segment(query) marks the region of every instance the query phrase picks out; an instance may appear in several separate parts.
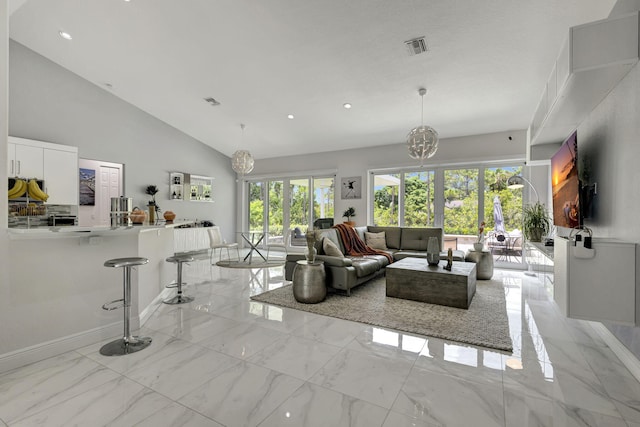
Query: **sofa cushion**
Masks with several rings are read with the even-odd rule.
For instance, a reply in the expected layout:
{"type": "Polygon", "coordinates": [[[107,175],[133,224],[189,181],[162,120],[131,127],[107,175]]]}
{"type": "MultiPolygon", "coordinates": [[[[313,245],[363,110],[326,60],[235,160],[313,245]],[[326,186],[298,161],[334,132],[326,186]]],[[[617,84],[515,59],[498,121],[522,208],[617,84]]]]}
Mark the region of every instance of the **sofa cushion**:
{"type": "Polygon", "coordinates": [[[375,273],[380,270],[380,265],[378,261],[374,258],[364,257],[351,257],[352,264],[355,269],[357,277],[364,277],[375,273]]]}
{"type": "MultiPolygon", "coordinates": [[[[389,260],[386,256],[380,255],[368,255],[365,257],[374,259],[379,262],[380,268],[383,268],[390,264],[389,260]]],[[[386,252],[393,256],[393,254],[389,251],[384,251],[386,252]]]]}
{"type": "Polygon", "coordinates": [[[356,231],[361,240],[366,241],[365,238],[365,232],[367,232],[368,231],[367,226],[356,226],[358,227],[354,227],[354,228],[356,231]]]}
{"type": "Polygon", "coordinates": [[[318,254],[324,254],[323,243],[323,238],[327,238],[331,240],[342,253],[344,253],[344,248],[342,242],[337,233],[336,229],[330,228],[332,229],[327,229],[315,230],[315,247],[318,254]]]}
{"type": "Polygon", "coordinates": [[[426,251],[427,249],[428,241],[430,237],[437,237],[440,251],[442,247],[443,232],[441,228],[401,228],[401,250],[409,250],[426,251]]]}
{"type": "Polygon", "coordinates": [[[401,237],[401,228],[396,226],[390,226],[386,227],[378,226],[368,226],[368,231],[374,233],[385,232],[386,242],[387,248],[392,249],[400,249],[401,237]]]}
{"type": "Polygon", "coordinates": [[[344,257],[344,255],[340,250],[336,244],[330,239],[326,237],[324,237],[322,241],[322,245],[323,249],[325,255],[339,257],[344,257]]]}
{"type": "Polygon", "coordinates": [[[364,233],[365,237],[365,241],[368,246],[374,249],[387,250],[386,241],[386,234],[383,230],[383,232],[376,233],[366,232],[364,233]]]}

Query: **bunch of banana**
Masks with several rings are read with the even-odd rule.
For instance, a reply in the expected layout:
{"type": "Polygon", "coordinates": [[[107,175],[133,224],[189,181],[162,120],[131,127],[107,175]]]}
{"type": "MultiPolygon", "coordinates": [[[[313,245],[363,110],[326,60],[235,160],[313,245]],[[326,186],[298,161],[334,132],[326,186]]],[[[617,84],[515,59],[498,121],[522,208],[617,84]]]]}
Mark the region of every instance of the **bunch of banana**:
{"type": "Polygon", "coordinates": [[[31,179],[28,184],[28,193],[30,198],[41,201],[46,202],[49,197],[44,191],[42,191],[38,185],[37,181],[35,179],[31,179]]]}
{"type": "Polygon", "coordinates": [[[28,186],[26,182],[24,180],[20,179],[15,179],[15,183],[13,187],[8,191],[8,199],[15,199],[20,197],[25,194],[26,191],[28,186]]]}

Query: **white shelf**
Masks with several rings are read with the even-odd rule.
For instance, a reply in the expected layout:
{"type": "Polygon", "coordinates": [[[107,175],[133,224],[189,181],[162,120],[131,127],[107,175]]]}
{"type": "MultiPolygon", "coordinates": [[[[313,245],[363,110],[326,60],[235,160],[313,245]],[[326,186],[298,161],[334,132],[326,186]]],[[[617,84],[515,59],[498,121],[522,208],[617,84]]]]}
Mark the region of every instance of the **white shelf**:
{"type": "Polygon", "coordinates": [[[572,27],[567,40],[562,47],[543,92],[529,129],[530,137],[527,148],[527,161],[531,161],[531,146],[536,145],[562,142],[606,96],[631,69],[639,60],[639,12],[572,27]]]}

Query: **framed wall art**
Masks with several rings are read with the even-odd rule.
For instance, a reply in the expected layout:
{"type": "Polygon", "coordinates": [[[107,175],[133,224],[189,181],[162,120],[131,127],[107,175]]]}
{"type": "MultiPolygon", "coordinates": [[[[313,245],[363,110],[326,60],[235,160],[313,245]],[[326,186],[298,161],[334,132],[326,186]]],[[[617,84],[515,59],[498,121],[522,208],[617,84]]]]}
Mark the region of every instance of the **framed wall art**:
{"type": "Polygon", "coordinates": [[[342,178],[341,183],[341,199],[361,199],[362,181],[360,176],[356,177],[346,177],[342,178]]]}

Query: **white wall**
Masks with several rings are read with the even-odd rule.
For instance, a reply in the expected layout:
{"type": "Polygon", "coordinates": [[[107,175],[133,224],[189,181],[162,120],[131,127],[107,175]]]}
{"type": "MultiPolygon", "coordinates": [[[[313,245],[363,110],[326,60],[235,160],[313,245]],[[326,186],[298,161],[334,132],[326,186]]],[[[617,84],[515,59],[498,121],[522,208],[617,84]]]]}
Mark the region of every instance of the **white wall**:
{"type": "MultiPolygon", "coordinates": [[[[578,128],[578,157],[591,163],[591,182],[597,182],[598,193],[594,201],[595,212],[594,218],[585,220],[585,225],[592,228],[596,237],[610,237],[640,244],[640,222],[637,218],[640,211],[640,199],[637,192],[640,187],[640,175],[638,171],[640,124],[640,69],[637,64],[630,72],[594,110],[578,128]]],[[[640,359],[640,328],[608,324],[606,326],[640,359]]],[[[636,314],[640,313],[640,275],[636,271],[636,314]]]]}
{"type": "MultiPolygon", "coordinates": [[[[7,0],[0,0],[0,182],[7,182],[7,147],[8,125],[8,14],[7,0]]],[[[8,331],[11,324],[11,318],[8,312],[9,305],[10,289],[7,285],[9,280],[8,249],[8,236],[6,232],[7,226],[7,214],[1,216],[0,221],[0,331],[0,343],[9,340],[8,331]]],[[[0,212],[7,212],[8,206],[8,201],[0,196],[0,212]]]]}
{"type": "MultiPolygon", "coordinates": [[[[0,45],[0,178],[7,182],[7,135],[77,146],[81,157],[125,164],[125,193],[141,206],[149,200],[143,189],[151,183],[161,189],[156,198],[162,209],[175,211],[179,218],[209,219],[222,226],[228,239],[235,237],[235,212],[229,208],[235,201],[235,173],[231,170],[229,158],[147,114],[15,42],[9,42],[5,1],[0,1],[0,31],[3,41],[0,45]],[[214,204],[168,200],[169,172],[175,170],[215,177],[214,204]]],[[[102,303],[121,296],[121,273],[103,268],[106,259],[138,254],[138,236],[106,238],[102,244],[95,246],[87,245],[85,240],[9,241],[7,233],[7,217],[3,215],[0,226],[0,355],[34,346],[48,347],[47,341],[64,337],[78,344],[84,339],[96,339],[95,334],[118,334],[117,329],[97,329],[118,320],[99,308],[102,303]]],[[[155,251],[150,257],[158,260],[153,272],[156,288],[141,295],[146,304],[169,278],[163,261],[166,254],[155,251]]],[[[0,208],[7,213],[7,200],[0,198],[0,208]]],[[[152,244],[143,244],[149,251],[152,244]]]]}
{"type": "MultiPolygon", "coordinates": [[[[353,218],[357,225],[367,225],[368,171],[372,169],[397,168],[419,166],[420,162],[410,158],[405,144],[401,143],[360,149],[354,149],[328,153],[324,153],[257,160],[251,178],[292,173],[308,174],[312,171],[336,171],[336,190],[335,221],[340,222],[344,219],[340,216],[350,205],[356,209],[357,216],[353,218]],[[339,188],[342,177],[362,176],[362,199],[341,200],[339,188]]],[[[480,163],[499,160],[512,160],[517,164],[523,164],[525,153],[526,131],[511,131],[491,134],[445,139],[440,141],[438,150],[434,157],[424,163],[425,168],[451,164],[470,163],[480,163]]],[[[241,213],[242,200],[238,200],[238,212],[241,213]]],[[[240,216],[237,224],[242,224],[240,216]]]]}
{"type": "Polygon", "coordinates": [[[135,206],[145,206],[151,197],[144,194],[144,187],[153,184],[159,187],[156,201],[162,210],[172,210],[180,218],[211,220],[221,226],[227,240],[234,238],[235,212],[227,207],[233,205],[235,198],[235,173],[231,170],[229,158],[137,108],[117,98],[117,88],[111,93],[85,80],[12,40],[10,46],[10,83],[9,134],[16,136],[79,147],[79,157],[125,164],[125,196],[133,197],[135,206]],[[214,177],[214,203],[169,200],[169,174],[172,170],[214,177]]]}

